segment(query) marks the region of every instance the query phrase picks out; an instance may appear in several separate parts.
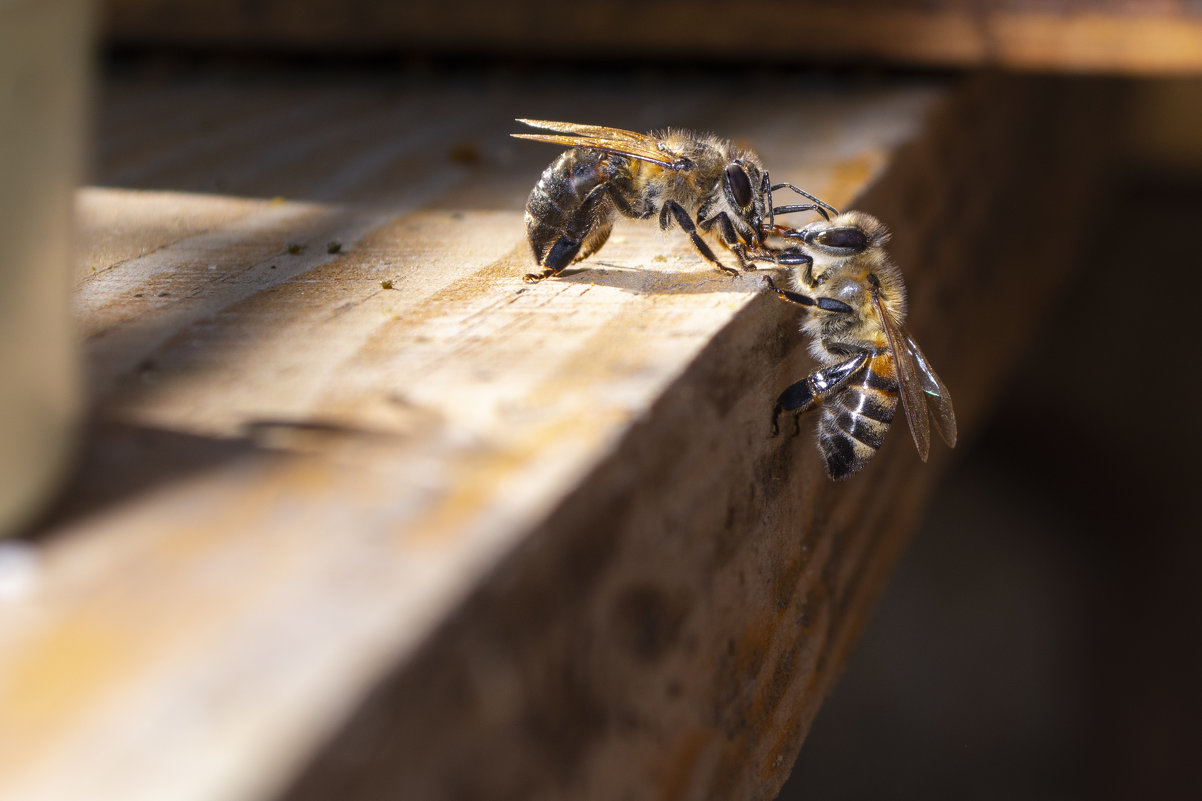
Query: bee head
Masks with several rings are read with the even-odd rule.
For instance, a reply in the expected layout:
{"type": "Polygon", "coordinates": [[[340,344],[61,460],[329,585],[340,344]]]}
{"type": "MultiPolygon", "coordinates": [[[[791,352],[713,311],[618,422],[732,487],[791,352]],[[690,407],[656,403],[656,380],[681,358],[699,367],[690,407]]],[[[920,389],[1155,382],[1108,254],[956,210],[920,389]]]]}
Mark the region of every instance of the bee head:
{"type": "MultiPolygon", "coordinates": [[[[822,275],[828,268],[852,262],[863,264],[876,264],[887,260],[884,247],[890,235],[886,228],[874,217],[860,212],[851,211],[836,215],[828,220],[818,220],[798,229],[784,229],[778,226],[776,230],[788,241],[800,243],[782,251],[793,259],[793,253],[800,253],[811,266],[812,275],[822,275]]],[[[799,260],[780,262],[786,264],[803,263],[799,260]]]]}
{"type": "Polygon", "coordinates": [[[790,238],[800,239],[814,252],[834,258],[851,257],[882,246],[888,241],[890,234],[877,219],[866,214],[853,211],[838,215],[833,220],[816,222],[791,234],[790,238]]]}
{"type": "Polygon", "coordinates": [[[745,224],[744,230],[740,232],[749,243],[758,244],[762,241],[762,221],[766,212],[765,205],[766,192],[768,185],[768,176],[754,159],[743,156],[728,163],[723,172],[721,182],[724,197],[738,220],[745,224]]]}

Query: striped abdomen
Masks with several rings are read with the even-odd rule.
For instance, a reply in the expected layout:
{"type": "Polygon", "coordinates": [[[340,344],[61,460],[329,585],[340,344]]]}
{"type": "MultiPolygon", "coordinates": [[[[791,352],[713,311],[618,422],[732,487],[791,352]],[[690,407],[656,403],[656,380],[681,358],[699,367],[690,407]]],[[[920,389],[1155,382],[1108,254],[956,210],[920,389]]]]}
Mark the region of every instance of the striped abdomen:
{"type": "Polygon", "coordinates": [[[839,393],[822,404],[818,430],[818,444],[826,462],[828,473],[833,479],[843,479],[860,470],[879,448],[892,420],[898,401],[899,388],[892,354],[886,350],[871,357],[862,372],[839,393]]]}
{"type": "Polygon", "coordinates": [[[611,156],[598,150],[575,149],[564,152],[544,172],[530,194],[526,207],[525,220],[529,242],[539,265],[558,271],[576,258],[588,255],[603,244],[612,226],[613,208],[606,191],[596,191],[607,179],[606,160],[611,156]]]}

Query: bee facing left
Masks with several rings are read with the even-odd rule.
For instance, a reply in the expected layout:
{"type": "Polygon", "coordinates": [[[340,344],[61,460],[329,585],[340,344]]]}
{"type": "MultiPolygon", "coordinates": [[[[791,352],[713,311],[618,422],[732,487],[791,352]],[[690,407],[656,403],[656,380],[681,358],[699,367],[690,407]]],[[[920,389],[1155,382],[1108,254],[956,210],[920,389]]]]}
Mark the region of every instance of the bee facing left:
{"type": "Polygon", "coordinates": [[[822,367],[785,389],[774,406],[773,428],[782,412],[804,413],[819,408],[818,443],[831,479],[843,479],[859,471],[879,448],[893,418],[899,396],[920,458],[925,461],[929,453],[930,418],[947,445],[954,446],[958,434],[950,393],[904,326],[906,295],[901,275],[883,248],[890,235],[875,217],[855,211],[814,222],[800,229],[775,228],[776,232],[797,243],[781,252],[780,262],[798,266],[791,273],[797,291],[779,290],[769,277],[764,280],[777,296],[810,310],[802,329],[811,335],[811,351],[822,367]]]}
{"type": "Polygon", "coordinates": [[[773,185],[757,155],[716,136],[680,130],[643,134],[602,126],[525,119],[517,121],[556,133],[511,134],[519,138],[570,146],[545,170],[529,197],[525,212],[527,235],[540,271],[524,276],[529,283],[559,274],[565,267],[594,253],[607,241],[617,214],[638,220],[656,218],[662,231],[677,225],[687,234],[696,250],[715,267],[735,276],[738,271],[723,264],[702,236],[711,235],[735,256],[741,270],[754,269],[754,260],[774,260],[763,247],[765,218],[771,223],[774,215],[815,208],[807,205],[772,208],[772,191],[787,187],[809,198],[807,194],[789,184],[773,185]]]}

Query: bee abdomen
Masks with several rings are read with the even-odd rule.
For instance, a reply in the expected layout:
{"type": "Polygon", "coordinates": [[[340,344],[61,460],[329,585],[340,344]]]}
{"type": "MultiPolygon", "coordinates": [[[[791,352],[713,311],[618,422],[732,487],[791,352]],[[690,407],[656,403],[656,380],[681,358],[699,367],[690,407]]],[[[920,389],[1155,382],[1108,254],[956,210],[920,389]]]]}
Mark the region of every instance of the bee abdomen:
{"type": "Polygon", "coordinates": [[[823,406],[818,428],[818,441],[831,479],[841,479],[859,471],[881,446],[896,409],[899,388],[896,379],[874,370],[871,361],[862,379],[847,388],[823,406]]]}
{"type": "Polygon", "coordinates": [[[550,258],[557,262],[570,262],[597,221],[597,217],[606,213],[605,204],[593,203],[594,208],[583,209],[586,199],[595,188],[606,180],[601,163],[604,154],[591,150],[570,150],[565,152],[545,170],[528,197],[525,216],[528,238],[536,259],[540,265],[546,265],[550,258]]]}

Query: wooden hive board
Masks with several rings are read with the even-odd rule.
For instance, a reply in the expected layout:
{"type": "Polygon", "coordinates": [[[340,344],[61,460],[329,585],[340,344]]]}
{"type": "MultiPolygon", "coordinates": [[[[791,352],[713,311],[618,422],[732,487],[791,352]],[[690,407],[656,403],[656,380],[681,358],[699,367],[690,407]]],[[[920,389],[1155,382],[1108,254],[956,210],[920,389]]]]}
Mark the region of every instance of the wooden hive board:
{"type": "Polygon", "coordinates": [[[755,145],[771,169],[839,205],[853,203],[888,220],[911,288],[911,328],[953,391],[964,435],[970,437],[1068,263],[1072,213],[1060,213],[1061,235],[1033,245],[994,234],[1021,197],[1027,214],[1051,213],[1071,189],[1027,197],[1022,159],[1046,149],[1048,177],[1087,178],[1085,147],[1066,147],[1083,108],[1067,108],[1036,82],[788,82],[747,89],[734,82],[681,90],[675,80],[647,77],[631,86],[540,78],[305,76],[129,75],[108,82],[102,95],[97,184],[78,195],[83,247],[76,302],[93,409],[77,477],[48,519],[26,538],[38,568],[28,592],[2,602],[0,640],[0,799],[183,801],[284,798],[771,798],[786,776],[814,716],[950,453],[939,444],[922,466],[901,421],[865,473],[837,486],[824,476],[807,423],[798,437],[769,435],[775,394],[809,369],[795,309],[765,294],[758,274],[730,278],[707,267],[679,233],[623,223],[603,251],[562,278],[528,286],[523,200],[554,149],[507,139],[515,116],[600,121],[637,129],[667,123],[713,129],[755,145]],[[1059,124],[1035,136],[1023,121],[1034,111],[1059,124]]]}

